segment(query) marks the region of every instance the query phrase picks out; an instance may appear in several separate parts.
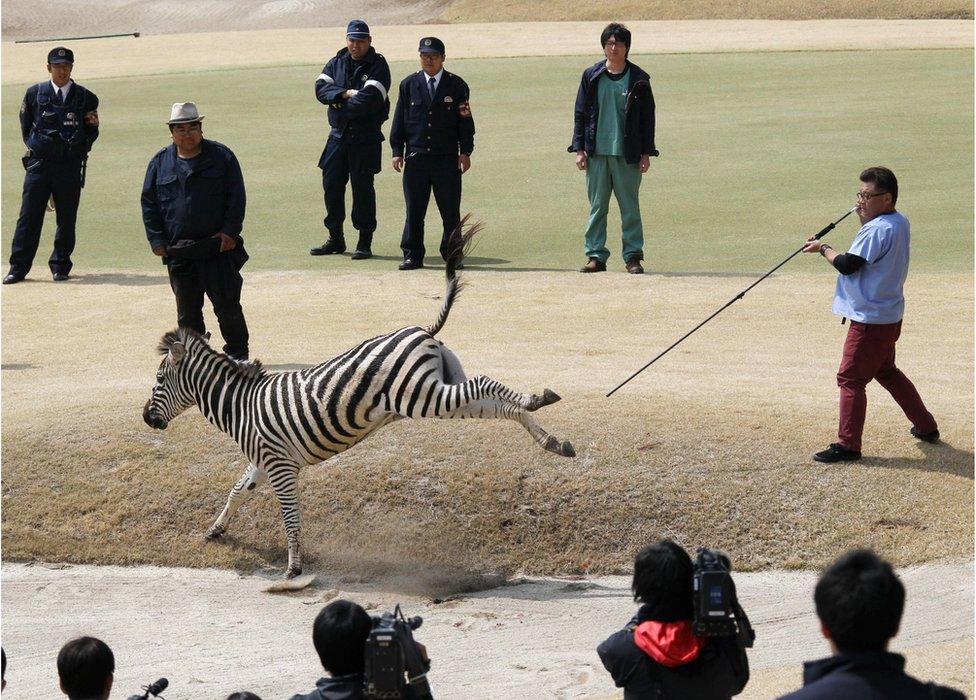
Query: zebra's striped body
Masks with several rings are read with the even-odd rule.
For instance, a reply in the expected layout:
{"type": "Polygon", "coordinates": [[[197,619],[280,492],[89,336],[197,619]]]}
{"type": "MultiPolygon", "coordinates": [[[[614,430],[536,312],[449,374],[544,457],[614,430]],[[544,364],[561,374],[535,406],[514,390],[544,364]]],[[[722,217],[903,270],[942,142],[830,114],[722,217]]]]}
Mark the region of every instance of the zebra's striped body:
{"type": "Polygon", "coordinates": [[[558,441],[541,428],[528,413],[560,399],[548,389],[541,396],[518,393],[484,376],[467,380],[455,355],[434,337],[445,320],[459,288],[452,264],[448,266],[448,290],[438,319],[432,328],[409,327],[368,340],[345,353],[316,367],[294,372],[268,373],[258,363],[240,364],[211,349],[204,338],[185,328],[165,334],[159,348],[165,355],[157,374],[157,383],[144,410],[145,422],[161,430],[178,414],[195,404],[211,423],[234,438],[251,463],[229,494],[227,504],[207,534],[213,539],[224,533],[232,515],[258,485],[269,480],[281,504],[288,544],[288,576],[301,573],[297,473],[302,466],[315,464],[349,448],[385,424],[401,418],[506,418],[520,422],[543,448],[563,456],[575,456],[570,443],[558,441]]]}

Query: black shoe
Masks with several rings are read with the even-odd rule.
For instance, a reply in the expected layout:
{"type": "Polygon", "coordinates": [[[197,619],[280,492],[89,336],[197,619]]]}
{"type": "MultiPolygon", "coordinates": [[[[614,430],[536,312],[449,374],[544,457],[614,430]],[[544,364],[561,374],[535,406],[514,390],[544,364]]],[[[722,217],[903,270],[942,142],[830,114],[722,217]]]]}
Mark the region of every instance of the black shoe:
{"type": "Polygon", "coordinates": [[[2,283],[3,285],[14,284],[20,282],[24,280],[24,276],[15,274],[16,273],[10,273],[3,278],[2,283]]]}
{"type": "Polygon", "coordinates": [[[343,237],[334,237],[330,236],[326,242],[321,246],[310,249],[309,254],[315,256],[337,254],[346,252],[346,244],[343,237]]]}
{"type": "Polygon", "coordinates": [[[356,248],[358,249],[352,254],[351,259],[354,260],[362,260],[371,258],[373,255],[370,249],[360,249],[356,248]]]}
{"type": "Polygon", "coordinates": [[[423,262],[415,259],[407,258],[400,264],[398,269],[402,271],[407,270],[412,270],[419,269],[424,267],[423,262]]]}
{"type": "Polygon", "coordinates": [[[938,428],[930,432],[922,434],[914,426],[910,430],[910,434],[914,437],[922,441],[933,444],[939,443],[940,435],[938,428]]]}
{"type": "Polygon", "coordinates": [[[53,281],[57,282],[66,281],[70,279],[68,273],[60,272],[56,272],[52,274],[53,281]]]}
{"type": "Polygon", "coordinates": [[[857,451],[851,450],[838,443],[832,443],[827,449],[813,455],[813,460],[818,462],[827,463],[831,463],[845,461],[857,461],[862,457],[861,452],[857,451]]]}

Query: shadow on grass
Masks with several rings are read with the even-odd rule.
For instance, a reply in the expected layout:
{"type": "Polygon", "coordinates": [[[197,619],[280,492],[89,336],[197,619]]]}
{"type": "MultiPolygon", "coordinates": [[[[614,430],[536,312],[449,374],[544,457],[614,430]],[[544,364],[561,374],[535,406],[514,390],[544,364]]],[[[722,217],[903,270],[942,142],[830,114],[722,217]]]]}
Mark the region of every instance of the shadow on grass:
{"type": "Polygon", "coordinates": [[[73,276],[72,279],[75,284],[88,285],[142,286],[169,285],[167,277],[159,275],[133,274],[118,274],[101,273],[97,274],[93,274],[73,276]]]}
{"type": "Polygon", "coordinates": [[[0,370],[22,370],[33,369],[38,366],[30,363],[4,363],[0,366],[0,370]]]}
{"type": "Polygon", "coordinates": [[[867,466],[900,469],[911,469],[927,472],[940,472],[974,479],[974,452],[956,448],[945,442],[934,444],[919,442],[918,447],[924,455],[922,459],[915,459],[870,457],[863,459],[861,463],[867,466]]]}

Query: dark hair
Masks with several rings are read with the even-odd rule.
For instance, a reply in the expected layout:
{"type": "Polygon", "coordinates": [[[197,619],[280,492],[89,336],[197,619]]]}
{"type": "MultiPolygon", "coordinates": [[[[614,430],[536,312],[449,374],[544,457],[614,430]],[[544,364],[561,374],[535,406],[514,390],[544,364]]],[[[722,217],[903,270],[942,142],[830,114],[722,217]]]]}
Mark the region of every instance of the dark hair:
{"type": "Polygon", "coordinates": [[[898,194],[898,182],[893,172],[887,168],[878,166],[868,168],[861,172],[859,178],[861,182],[875,184],[880,191],[890,193],[892,197],[892,206],[896,205],[898,194]]]}
{"type": "Polygon", "coordinates": [[[815,588],[814,597],[817,615],[840,651],[875,651],[884,649],[888,641],[897,634],[904,607],[905,590],[890,564],[869,550],[854,550],[843,555],[823,573],[815,588]]]}
{"type": "Polygon", "coordinates": [[[632,587],[635,601],[643,603],[650,618],[658,621],[669,622],[691,619],[693,614],[693,568],[690,556],[683,548],[669,540],[663,540],[649,546],[637,554],[635,560],[632,587]]]}
{"type": "Polygon", "coordinates": [[[105,691],[107,682],[114,672],[115,668],[114,656],[110,648],[101,640],[91,637],[81,637],[70,641],[62,647],[57,658],[57,668],[62,688],[69,698],[86,698],[101,697],[105,691]]]}
{"type": "Polygon", "coordinates": [[[313,626],[313,643],[324,669],[334,676],[362,672],[364,668],[364,645],[372,626],[372,620],[361,606],[350,601],[340,599],[331,603],[323,608],[316,617],[313,626]]]}
{"type": "Polygon", "coordinates": [[[259,696],[255,694],[248,691],[242,691],[236,692],[230,694],[225,700],[262,700],[259,696]]]}
{"type": "Polygon", "coordinates": [[[611,37],[625,45],[627,49],[625,56],[629,55],[629,51],[631,44],[631,32],[625,25],[618,23],[610,23],[604,29],[601,35],[601,47],[605,46],[611,37]]]}

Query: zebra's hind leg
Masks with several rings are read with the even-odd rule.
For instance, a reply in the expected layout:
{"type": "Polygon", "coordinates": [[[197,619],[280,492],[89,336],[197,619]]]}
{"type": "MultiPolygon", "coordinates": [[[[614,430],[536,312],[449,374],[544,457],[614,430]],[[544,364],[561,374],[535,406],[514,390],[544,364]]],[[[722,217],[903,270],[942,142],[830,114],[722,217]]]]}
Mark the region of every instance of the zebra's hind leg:
{"type": "Polygon", "coordinates": [[[480,399],[469,402],[454,410],[436,417],[451,419],[486,418],[501,418],[517,421],[528,431],[539,445],[548,451],[560,456],[569,457],[575,457],[576,453],[570,441],[561,441],[543,429],[526,410],[513,404],[496,399],[480,399]]]}
{"type": "Polygon", "coordinates": [[[226,531],[230,520],[241,505],[247,501],[253,494],[254,490],[268,479],[266,471],[252,463],[247,467],[230,492],[224,508],[216,520],[206,533],[205,538],[212,540],[219,539],[226,531]]]}
{"type": "Polygon", "coordinates": [[[288,551],[288,567],[286,573],[286,578],[293,578],[302,573],[302,564],[299,544],[300,530],[300,515],[298,503],[298,489],[297,485],[298,465],[285,463],[273,466],[268,468],[268,479],[278,499],[281,509],[286,535],[288,551]]]}

